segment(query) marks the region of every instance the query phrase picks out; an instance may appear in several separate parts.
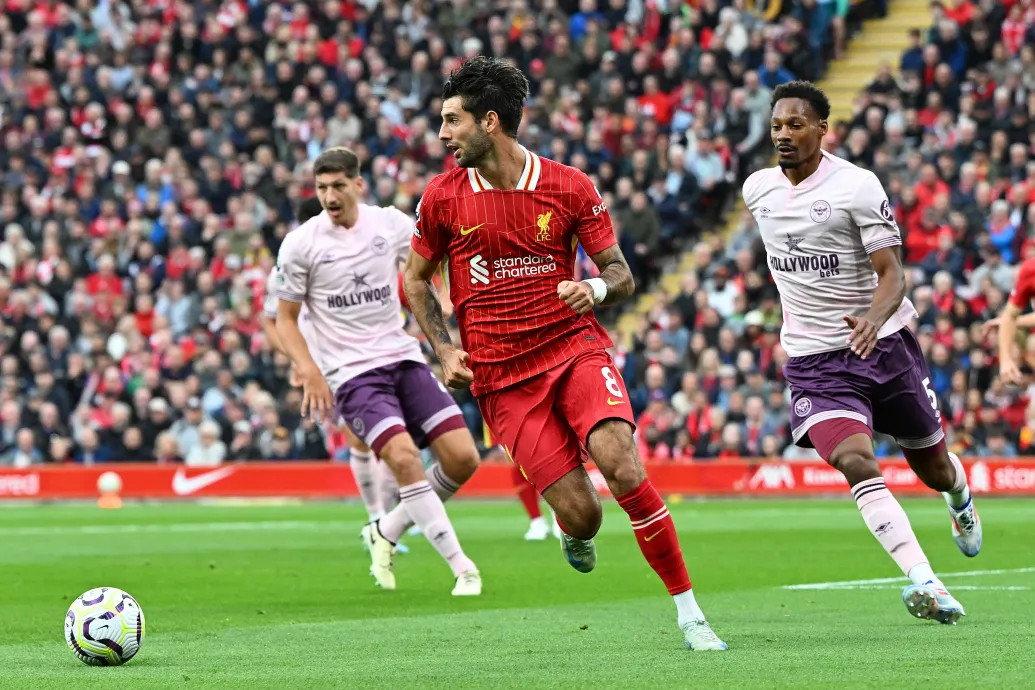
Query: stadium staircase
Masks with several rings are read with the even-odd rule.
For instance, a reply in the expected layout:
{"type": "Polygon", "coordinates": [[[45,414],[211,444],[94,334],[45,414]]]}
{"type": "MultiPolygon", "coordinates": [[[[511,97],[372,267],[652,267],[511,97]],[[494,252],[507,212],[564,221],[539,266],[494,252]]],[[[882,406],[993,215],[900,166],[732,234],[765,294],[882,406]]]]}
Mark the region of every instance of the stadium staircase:
{"type": "MultiPolygon", "coordinates": [[[[826,76],[820,83],[830,98],[832,105],[831,122],[851,118],[853,100],[876,74],[881,63],[888,62],[897,67],[899,57],[908,44],[908,31],[912,28],[926,28],[930,23],[929,0],[891,0],[887,17],[868,21],[849,44],[842,59],[831,63],[826,76]]],[[[633,310],[623,314],[617,325],[619,340],[626,348],[631,347],[636,333],[655,303],[659,291],[673,298],[680,293],[683,275],[694,268],[693,247],[689,247],[661,277],[659,285],[650,293],[642,293],[633,310]]],[[[717,231],[722,235],[728,235],[735,229],[744,207],[738,191],[736,202],[726,216],[726,225],[717,231]]]]}

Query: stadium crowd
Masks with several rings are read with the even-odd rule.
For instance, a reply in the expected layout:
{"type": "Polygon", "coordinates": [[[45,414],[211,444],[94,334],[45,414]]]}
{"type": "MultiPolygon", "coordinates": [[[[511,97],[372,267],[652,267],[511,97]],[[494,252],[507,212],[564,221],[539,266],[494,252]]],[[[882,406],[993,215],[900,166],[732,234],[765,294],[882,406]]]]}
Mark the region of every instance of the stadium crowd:
{"type": "MultiPolygon", "coordinates": [[[[156,0],[4,0],[0,21],[0,231],[0,465],[147,460],[205,465],[225,460],[325,458],[342,444],[299,415],[300,393],[290,385],[289,362],[268,347],[260,324],[263,283],[300,200],[312,195],[311,161],[327,146],[348,145],[361,154],[372,202],[412,211],[427,180],[454,164],[437,138],[440,83],[460,58],[480,53],[510,56],[530,77],[533,92],[519,136],[526,147],[589,172],[603,194],[641,291],[652,289],[672,252],[692,249],[698,262],[675,299],[660,296],[632,348],[617,351],[638,414],[641,451],[656,460],[811,455],[789,446],[779,305],[749,213],[730,238],[708,236],[748,173],[766,162],[769,90],[793,78],[818,79],[827,60],[840,54],[856,19],[847,2],[786,1],[766,19],[744,0],[516,0],[271,2],[156,0]]],[[[1017,262],[1035,249],[1035,15],[1032,0],[932,5],[933,25],[858,97],[852,122],[833,123],[826,149],[875,170],[896,206],[932,382],[954,450],[968,454],[1035,453],[1035,415],[1024,394],[996,381],[993,337],[981,324],[1002,306],[1017,262]]],[[[478,439],[482,422],[468,392],[456,395],[478,439]]],[[[888,439],[878,439],[882,453],[895,452],[888,439]]]]}

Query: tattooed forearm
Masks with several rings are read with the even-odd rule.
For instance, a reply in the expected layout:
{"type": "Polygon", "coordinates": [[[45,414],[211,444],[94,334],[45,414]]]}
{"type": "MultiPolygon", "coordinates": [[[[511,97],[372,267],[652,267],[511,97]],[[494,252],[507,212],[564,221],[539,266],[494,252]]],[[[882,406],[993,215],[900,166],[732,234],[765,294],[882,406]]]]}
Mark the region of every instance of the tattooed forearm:
{"type": "Polygon", "coordinates": [[[429,282],[425,282],[425,296],[424,303],[427,328],[421,324],[436,350],[442,345],[452,345],[441,303],[433,285],[429,282]]]}
{"type": "Polygon", "coordinates": [[[607,286],[607,295],[601,304],[608,305],[620,302],[632,295],[635,290],[635,283],[629,267],[619,247],[616,245],[592,256],[593,261],[600,270],[600,277],[607,286]]]}
{"type": "Polygon", "coordinates": [[[443,347],[452,346],[447,324],[437,292],[430,279],[435,275],[436,266],[412,251],[404,272],[403,287],[410,306],[411,312],[436,353],[443,347]]]}

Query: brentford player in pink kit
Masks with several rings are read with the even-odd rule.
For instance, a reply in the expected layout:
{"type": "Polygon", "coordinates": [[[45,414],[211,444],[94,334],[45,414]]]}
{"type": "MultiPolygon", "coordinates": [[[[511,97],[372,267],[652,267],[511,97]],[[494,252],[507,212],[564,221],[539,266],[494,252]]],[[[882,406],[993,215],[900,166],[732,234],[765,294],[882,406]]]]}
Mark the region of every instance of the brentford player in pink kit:
{"type": "MultiPolygon", "coordinates": [[[[370,522],[379,519],[397,503],[398,486],[387,465],[379,461],[371,449],[351,432],[346,425],[342,425],[341,430],[346,437],[349,449],[349,464],[370,522]]],[[[270,271],[265,286],[263,326],[267,340],[275,350],[289,357],[276,330],[276,319],[278,308],[277,290],[279,267],[275,265],[270,271]]],[[[300,203],[297,211],[299,226],[322,213],[323,209],[318,198],[314,197],[300,203]]],[[[299,318],[299,328],[308,345],[311,354],[316,350],[312,344],[315,340],[308,314],[308,309],[303,305],[299,318]]],[[[297,376],[292,366],[291,385],[298,386],[297,376]]],[[[398,545],[399,552],[406,551],[405,547],[398,545]]]]}
{"type": "Polygon", "coordinates": [[[906,294],[905,274],[899,256],[902,239],[888,199],[875,174],[822,151],[821,143],[827,131],[830,104],[825,94],[811,83],[798,81],[777,86],[772,95],[771,137],[778,153],[778,166],[754,172],[745,182],[742,195],[758,226],[774,281],[781,296],[784,323],[780,340],[789,357],[783,371],[791,390],[791,436],[799,446],[814,447],[829,464],[844,473],[866,526],[912,583],[902,594],[907,609],[915,616],[954,625],[965,611],[935,574],[909,523],[908,517],[885,484],[872,444],[873,430],[895,437],[912,469],[926,485],[943,494],[948,506],[954,539],[965,556],[977,556],[982,544],[982,532],[960,460],[947,450],[936,398],[920,345],[907,325],[917,315],[906,294]]]}
{"type": "Polygon", "coordinates": [[[443,504],[474,473],[480,457],[458,407],[427,365],[417,341],[404,331],[398,291],[398,264],[414,231],[413,221],[399,210],[358,203],[364,187],[357,156],[349,149],[337,148],[323,152],[314,163],[315,189],[325,211],[286,236],[279,253],[277,332],[296,367],[303,387],[302,410],[329,420],[336,415],[390,467],[399,484],[400,504],[385,517],[366,526],[361,533],[372,555],[371,573],[383,589],[396,588],[392,559],[396,542],[410,525],[415,523],[452,569],[455,580],[453,595],[480,595],[482,579],[474,563],[463,552],[443,504]],[[317,353],[311,353],[297,321],[303,304],[307,307],[317,353]],[[440,460],[424,472],[419,448],[430,445],[440,460]]]}

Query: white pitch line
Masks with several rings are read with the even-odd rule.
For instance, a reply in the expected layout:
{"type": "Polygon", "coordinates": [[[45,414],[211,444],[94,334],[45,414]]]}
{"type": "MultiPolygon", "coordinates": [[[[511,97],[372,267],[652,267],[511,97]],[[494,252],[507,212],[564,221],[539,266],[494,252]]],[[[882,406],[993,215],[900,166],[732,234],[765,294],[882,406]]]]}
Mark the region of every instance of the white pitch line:
{"type": "MultiPolygon", "coordinates": [[[[992,586],[970,585],[955,585],[951,588],[953,592],[962,591],[1030,591],[1031,587],[1019,586],[992,586]]],[[[878,584],[876,585],[855,585],[828,589],[823,591],[871,591],[878,590],[901,591],[903,584],[896,584],[892,585],[884,584],[878,584]]]]}
{"type": "MultiPolygon", "coordinates": [[[[904,583],[909,582],[908,578],[902,577],[881,578],[857,580],[788,585],[780,586],[785,590],[821,590],[858,588],[870,585],[904,583]]],[[[942,579],[974,577],[989,575],[996,575],[1035,572],[1035,567],[1025,567],[1027,568],[982,570],[968,571],[941,574],[942,579]]]]}
{"type": "Polygon", "coordinates": [[[78,535],[95,534],[175,533],[292,530],[324,530],[329,531],[345,528],[345,523],[312,521],[256,521],[248,522],[177,523],[140,525],[104,525],[24,527],[0,528],[0,536],[78,535]]]}

